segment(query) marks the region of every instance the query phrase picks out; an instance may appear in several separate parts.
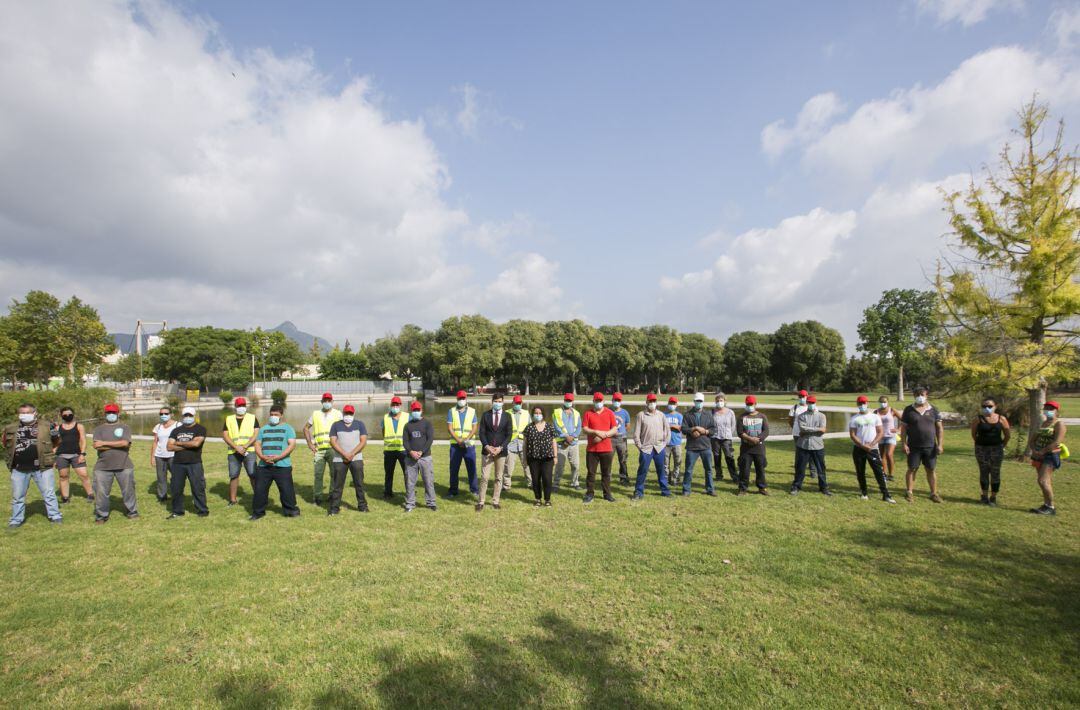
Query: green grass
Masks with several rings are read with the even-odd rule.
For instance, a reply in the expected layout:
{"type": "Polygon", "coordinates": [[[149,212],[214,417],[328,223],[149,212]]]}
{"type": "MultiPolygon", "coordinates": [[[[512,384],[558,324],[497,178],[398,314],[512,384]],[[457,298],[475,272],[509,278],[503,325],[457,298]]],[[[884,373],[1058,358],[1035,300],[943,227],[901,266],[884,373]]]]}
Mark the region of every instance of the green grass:
{"type": "MultiPolygon", "coordinates": [[[[473,512],[471,501],[445,502],[446,447],[435,449],[440,510],[409,513],[381,500],[381,454],[369,452],[368,488],[373,512],[328,518],[306,501],[299,520],[273,514],[253,525],[242,508],[226,509],[222,448],[209,445],[211,517],[168,521],[151,493],[152,473],[137,469],[142,520],[93,525],[91,507],[79,497],[66,506],[63,527],[47,525],[35,488],[26,526],[2,539],[0,690],[6,706],[215,707],[603,706],[630,707],[1073,706],[1080,704],[1076,662],[1080,632],[1080,467],[1069,461],[1055,479],[1060,514],[1051,520],[1025,512],[1040,500],[1030,466],[1008,462],[998,510],[977,506],[977,471],[965,432],[950,432],[940,467],[944,505],[929,503],[922,479],[915,504],[857,500],[849,447],[839,440],[827,444],[835,497],[786,495],[792,453],[788,441],[769,444],[772,496],[736,498],[726,481],[719,496],[661,499],[651,482],[646,501],[632,504],[619,486],[617,503],[582,506],[579,495],[558,495],[553,509],[534,510],[519,487],[500,511],[473,512]]],[[[302,496],[310,496],[311,466],[302,460],[296,472],[302,496]]],[[[147,459],[146,443],[138,443],[136,461],[147,459]]]]}

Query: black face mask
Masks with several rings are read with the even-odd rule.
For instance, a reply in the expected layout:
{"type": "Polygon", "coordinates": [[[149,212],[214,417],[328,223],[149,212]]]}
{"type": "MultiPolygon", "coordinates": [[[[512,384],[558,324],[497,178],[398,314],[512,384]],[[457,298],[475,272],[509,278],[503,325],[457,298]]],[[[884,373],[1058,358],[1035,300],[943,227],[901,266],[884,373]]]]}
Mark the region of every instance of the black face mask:
{"type": "Polygon", "coordinates": [[[69,413],[61,415],[61,417],[65,422],[69,422],[73,421],[74,417],[74,413],[69,413]]]}

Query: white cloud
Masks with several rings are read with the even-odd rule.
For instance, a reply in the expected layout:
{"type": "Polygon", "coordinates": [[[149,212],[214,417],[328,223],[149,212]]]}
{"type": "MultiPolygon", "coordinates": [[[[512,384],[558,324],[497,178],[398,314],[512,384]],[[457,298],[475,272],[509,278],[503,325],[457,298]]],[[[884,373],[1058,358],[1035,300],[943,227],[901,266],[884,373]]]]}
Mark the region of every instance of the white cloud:
{"type": "Polygon", "coordinates": [[[910,180],[924,175],[945,156],[963,156],[974,149],[979,152],[978,160],[982,160],[1008,137],[1021,105],[1037,94],[1040,100],[1048,101],[1057,114],[1065,114],[1080,103],[1080,67],[1060,57],[1046,57],[1018,47],[1005,47],[988,50],[966,60],[939,84],[928,88],[918,86],[896,91],[887,98],[873,100],[859,106],[848,119],[832,125],[818,138],[806,144],[802,162],[808,170],[830,173],[855,181],[864,181],[889,172],[895,180],[910,180]]]}
{"type": "Polygon", "coordinates": [[[478,103],[477,92],[476,88],[470,84],[466,84],[459,88],[462,98],[462,106],[456,115],[456,122],[458,126],[464,134],[471,137],[475,137],[480,117],[480,108],[478,103]]]}
{"type": "Polygon", "coordinates": [[[331,339],[374,337],[405,321],[431,322],[462,309],[453,294],[474,284],[470,267],[455,263],[451,247],[469,217],[442,199],[451,178],[421,121],[391,120],[382,110],[367,78],[354,80],[338,92],[329,90],[310,53],[283,56],[264,50],[237,56],[209,21],[188,16],[163,3],[114,1],[89,4],[44,1],[6,4],[0,34],[0,239],[5,246],[0,265],[0,299],[22,296],[27,284],[77,292],[99,307],[110,327],[120,329],[136,317],[239,326],[275,324],[286,318],[331,339]]]}
{"type": "Polygon", "coordinates": [[[449,111],[443,106],[435,106],[427,111],[428,118],[432,125],[445,131],[455,132],[474,140],[480,138],[483,127],[494,127],[507,126],[516,131],[523,131],[524,125],[522,121],[504,114],[498,109],[494,95],[489,92],[482,91],[470,82],[452,87],[451,92],[460,99],[460,105],[453,112],[449,111]]]}
{"type": "Polygon", "coordinates": [[[496,253],[505,247],[507,241],[511,238],[527,238],[532,236],[534,232],[534,224],[528,215],[516,212],[510,219],[503,221],[487,221],[474,226],[470,226],[462,231],[462,242],[476,246],[489,253],[496,253]]]}
{"type": "Polygon", "coordinates": [[[844,110],[844,105],[835,93],[828,92],[816,95],[806,101],[797,118],[793,127],[788,128],[782,119],[768,125],[762,130],[761,137],[762,148],[766,155],[774,159],[794,145],[800,145],[819,137],[830,122],[844,110]]]}
{"type": "Polygon", "coordinates": [[[944,24],[952,22],[959,22],[963,27],[968,27],[983,21],[991,11],[1021,11],[1024,7],[1024,0],[915,0],[920,12],[935,16],[939,23],[944,24]]]}
{"type": "Polygon", "coordinates": [[[505,320],[513,318],[521,318],[539,320],[562,319],[570,317],[567,310],[562,304],[563,290],[558,284],[559,264],[536,253],[526,253],[513,258],[513,264],[498,274],[491,283],[482,285],[482,312],[495,320],[505,320]]]}
{"type": "Polygon", "coordinates": [[[1080,6],[1058,8],[1050,17],[1049,26],[1055,38],[1059,49],[1070,50],[1080,45],[1080,6]]]}

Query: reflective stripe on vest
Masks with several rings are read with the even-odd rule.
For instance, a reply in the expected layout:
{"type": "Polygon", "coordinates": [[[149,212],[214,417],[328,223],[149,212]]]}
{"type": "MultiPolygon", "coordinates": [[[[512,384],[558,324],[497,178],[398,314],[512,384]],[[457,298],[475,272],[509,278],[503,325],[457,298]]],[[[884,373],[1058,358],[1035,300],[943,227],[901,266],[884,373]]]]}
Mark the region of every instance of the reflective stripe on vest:
{"type": "Polygon", "coordinates": [[[525,411],[517,412],[510,411],[510,414],[512,422],[512,436],[511,441],[517,440],[522,437],[523,430],[528,426],[529,416],[525,411]]]}
{"type": "Polygon", "coordinates": [[[563,426],[563,413],[567,411],[571,412],[573,415],[574,428],[580,430],[581,416],[575,409],[572,408],[568,409],[564,409],[555,413],[553,417],[553,423],[560,437],[565,437],[567,433],[565,428],[563,426]]]}
{"type": "Polygon", "coordinates": [[[226,416],[225,422],[227,431],[234,444],[238,446],[247,446],[254,436],[255,422],[255,416],[246,412],[238,426],[236,414],[226,416]]]}
{"type": "Polygon", "coordinates": [[[473,408],[467,406],[464,412],[464,418],[456,407],[451,410],[451,431],[456,438],[462,439],[467,443],[471,443],[466,438],[472,431],[476,423],[476,413],[473,408]]]}
{"type": "Polygon", "coordinates": [[[400,451],[404,450],[403,439],[403,429],[409,418],[399,413],[397,420],[388,414],[384,415],[383,422],[383,443],[384,451],[400,451]]]}
{"type": "Polygon", "coordinates": [[[312,436],[317,448],[323,450],[330,448],[329,435],[330,428],[334,422],[340,421],[342,417],[341,411],[332,408],[325,416],[322,410],[315,410],[312,415],[312,436]]]}

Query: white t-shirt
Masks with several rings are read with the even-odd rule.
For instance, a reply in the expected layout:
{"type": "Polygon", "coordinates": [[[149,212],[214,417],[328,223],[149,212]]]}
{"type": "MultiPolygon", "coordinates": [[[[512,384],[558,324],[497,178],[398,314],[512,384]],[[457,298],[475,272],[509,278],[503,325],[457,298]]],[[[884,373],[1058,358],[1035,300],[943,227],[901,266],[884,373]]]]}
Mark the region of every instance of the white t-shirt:
{"type": "Polygon", "coordinates": [[[804,404],[797,404],[792,406],[789,412],[789,417],[793,418],[792,429],[792,437],[798,437],[800,432],[800,428],[798,420],[798,416],[808,410],[808,406],[804,404]]]}
{"type": "Polygon", "coordinates": [[[869,445],[873,442],[877,435],[877,428],[882,426],[882,421],[880,416],[874,412],[869,412],[865,414],[857,414],[852,416],[849,423],[849,430],[854,430],[857,439],[864,445],[869,445]]]}
{"type": "Polygon", "coordinates": [[[181,424],[173,420],[171,424],[167,426],[163,423],[159,423],[154,426],[152,431],[155,435],[155,445],[154,456],[160,458],[173,458],[175,452],[167,450],[167,443],[173,430],[181,424]]]}

